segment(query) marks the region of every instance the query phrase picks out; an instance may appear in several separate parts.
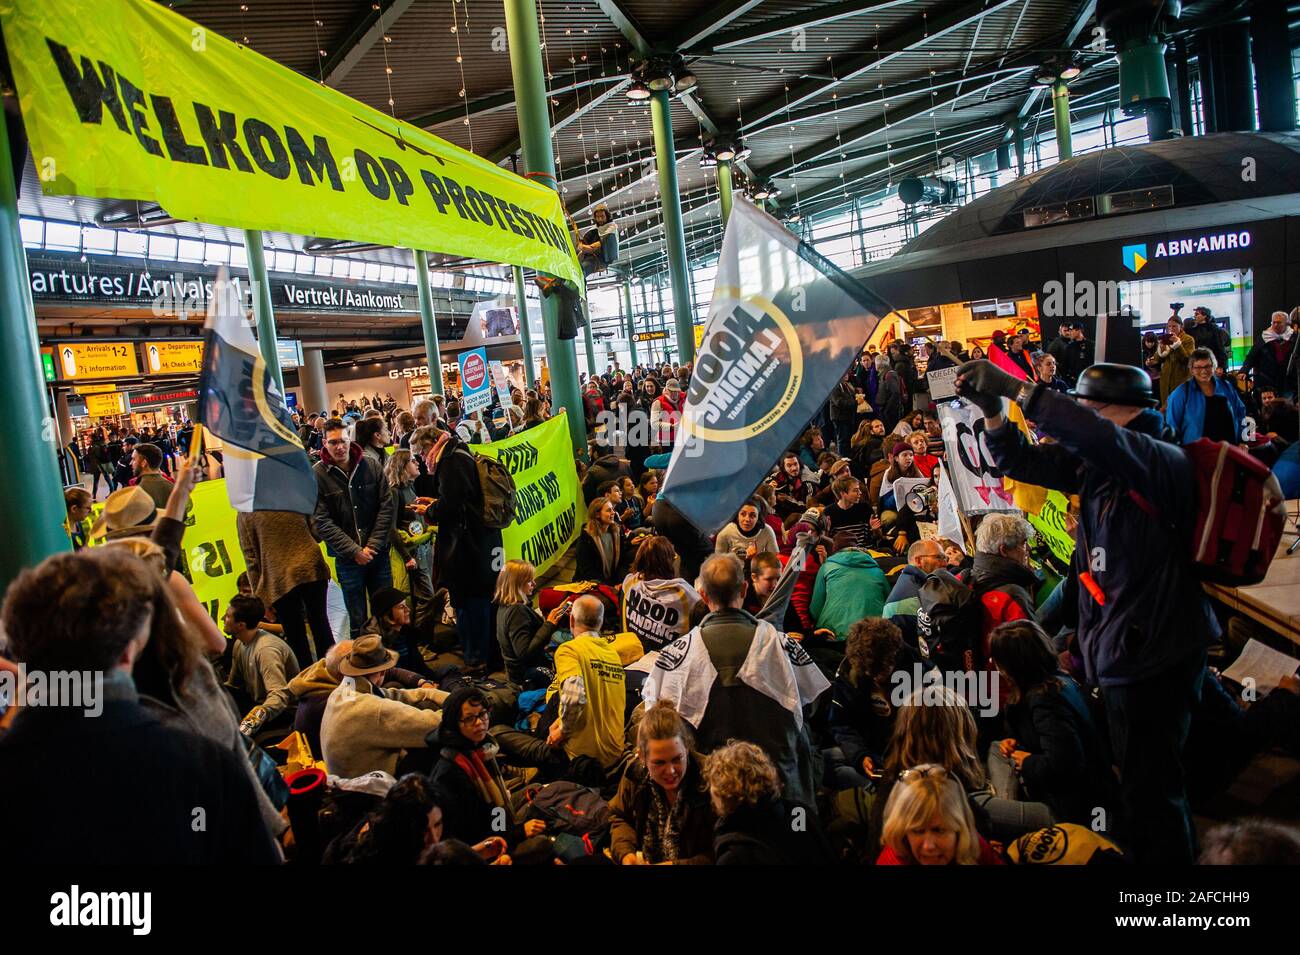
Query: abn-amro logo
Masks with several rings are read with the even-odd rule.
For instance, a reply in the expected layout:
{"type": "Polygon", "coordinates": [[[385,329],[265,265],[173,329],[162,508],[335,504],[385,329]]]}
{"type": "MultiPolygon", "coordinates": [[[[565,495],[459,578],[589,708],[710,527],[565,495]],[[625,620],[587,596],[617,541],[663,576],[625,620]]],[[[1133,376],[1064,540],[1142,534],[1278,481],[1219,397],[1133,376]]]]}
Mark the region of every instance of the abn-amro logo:
{"type": "Polygon", "coordinates": [[[1148,261],[1146,243],[1137,244],[1124,246],[1122,252],[1124,265],[1133,273],[1139,273],[1148,261]]]}

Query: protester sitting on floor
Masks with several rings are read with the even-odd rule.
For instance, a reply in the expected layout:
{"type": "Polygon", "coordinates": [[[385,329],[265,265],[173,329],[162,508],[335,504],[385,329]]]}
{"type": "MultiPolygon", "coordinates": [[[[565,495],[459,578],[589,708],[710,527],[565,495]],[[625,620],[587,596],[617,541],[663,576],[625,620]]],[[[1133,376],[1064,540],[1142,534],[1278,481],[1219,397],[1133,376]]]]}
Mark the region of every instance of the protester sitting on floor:
{"type": "Polygon", "coordinates": [[[884,845],[876,865],[1002,865],[1004,861],[976,830],[971,809],[960,784],[942,766],[926,763],[903,771],[889,795],[885,810],[882,840],[884,845]]]}
{"type": "Polygon", "coordinates": [[[238,711],[244,712],[263,703],[270,694],[284,689],[288,682],[299,673],[299,664],[292,650],[283,639],[258,628],[266,611],[262,601],[255,597],[236,596],[231,599],[223,618],[224,631],[234,640],[229,676],[226,685],[235,697],[238,711]]]}
{"type": "Polygon", "coordinates": [[[625,475],[618,479],[617,486],[621,495],[621,503],[617,509],[619,521],[626,530],[635,531],[646,525],[646,515],[636,496],[636,486],[631,477],[625,475]]]}
{"type": "Polygon", "coordinates": [[[637,729],[637,760],[629,765],[609,806],[611,825],[611,856],[620,865],[661,864],[707,864],[712,863],[715,817],[703,776],[701,759],[693,750],[694,740],[690,728],[669,702],[661,701],[645,711],[637,729]]]}
{"type": "Polygon", "coordinates": [[[1009,796],[1017,779],[1023,786],[1025,798],[1046,803],[1057,821],[1092,826],[1097,822],[1096,810],[1115,811],[1117,788],[1108,750],[1094,723],[1083,691],[1071,677],[1060,671],[1060,661],[1045,631],[1030,619],[999,625],[991,634],[990,651],[999,674],[1010,693],[1004,719],[1010,736],[998,742],[996,752],[990,751],[990,769],[1009,764],[1015,772],[999,773],[992,781],[999,792],[1009,796]]]}
{"type": "Polygon", "coordinates": [[[837,641],[843,641],[854,623],[865,617],[880,617],[890,592],[890,582],[873,557],[863,549],[849,544],[852,539],[848,533],[835,536],[835,550],[818,569],[811,604],[811,613],[817,625],[814,635],[837,641]]]}
{"type": "Polygon", "coordinates": [[[878,815],[890,790],[906,767],[936,762],[961,784],[970,802],[978,830],[988,838],[1003,841],[1051,825],[1054,819],[1046,804],[1018,801],[1002,797],[991,788],[984,763],[980,760],[975,719],[966,701],[952,689],[936,681],[934,685],[917,686],[898,709],[892,738],[885,756],[885,777],[873,808],[873,817],[878,815]]]}
{"type": "Polygon", "coordinates": [[[443,814],[439,802],[442,795],[426,776],[413,773],[404,776],[393,785],[377,808],[362,818],[352,830],[334,839],[324,853],[322,864],[414,865],[427,848],[443,840],[443,814]]]}
{"type": "Polygon", "coordinates": [[[531,606],[536,587],[536,573],[532,563],[510,558],[501,570],[494,596],[496,611],[496,633],[509,684],[522,689],[541,689],[549,686],[555,674],[547,647],[568,612],[564,604],[556,605],[545,618],[531,606]]]}
{"type": "Polygon", "coordinates": [[[615,518],[614,506],[606,497],[596,497],[588,508],[587,521],[578,540],[575,558],[574,581],[593,581],[613,586],[619,582],[622,557],[622,530],[615,518]]]}
{"type": "Polygon", "coordinates": [[[430,781],[446,795],[442,803],[444,836],[470,844],[495,836],[504,837],[512,847],[524,838],[540,834],[546,829],[542,820],[529,820],[521,824],[516,819],[511,799],[497,761],[499,747],[488,731],[491,719],[487,698],[475,687],[458,687],[445,699],[443,719],[437,730],[428,734],[427,745],[435,750],[437,760],[430,774],[430,781]]]}
{"type": "Polygon", "coordinates": [[[601,632],[605,607],[595,596],[587,595],[574,599],[569,612],[573,639],[560,645],[555,651],[555,677],[547,693],[547,706],[556,716],[542,735],[515,730],[505,726],[494,727],[491,733],[511,765],[538,767],[543,778],[578,777],[584,782],[602,785],[605,774],[621,760],[625,747],[626,676],[621,658],[601,632]]]}
{"type": "Polygon", "coordinates": [[[714,840],[714,856],[717,865],[820,865],[833,863],[833,853],[814,811],[806,806],[783,797],[778,771],[762,749],[749,742],[733,741],[714,751],[705,764],[705,775],[713,808],[718,820],[714,840]]]}
{"type": "Polygon", "coordinates": [[[852,476],[851,461],[846,458],[840,458],[828,453],[823,455],[821,475],[817,490],[812,499],[812,505],[825,509],[834,504],[836,499],[835,485],[839,479],[852,476]]]}
{"type": "Polygon", "coordinates": [[[882,773],[898,710],[893,701],[897,685],[925,669],[917,652],[905,643],[900,628],[888,620],[873,617],[860,620],[850,628],[844,656],[833,683],[829,728],[836,746],[824,754],[828,783],[838,789],[871,785],[882,773]]]}
{"type": "Polygon", "coordinates": [[[776,492],[776,513],[783,519],[792,514],[799,514],[807,509],[815,489],[802,479],[802,466],[799,456],[795,451],[788,451],[780,458],[778,474],[769,480],[776,492]]]}
{"type": "MultiPolygon", "coordinates": [[[[971,585],[980,595],[982,605],[981,622],[982,648],[987,651],[987,639],[995,627],[1006,622],[1035,617],[1035,595],[1042,582],[1029,566],[1030,544],[1035,532],[1029,522],[1017,514],[994,513],[984,516],[976,533],[976,551],[970,578],[971,585]]],[[[973,661],[976,668],[983,668],[984,660],[973,661]]]]}
{"type": "Polygon", "coordinates": [[[879,490],[879,507],[881,511],[897,510],[902,503],[895,501],[894,482],[900,478],[909,478],[920,479],[926,477],[916,465],[914,448],[904,440],[894,445],[889,452],[890,465],[883,474],[879,490]]]}
{"type": "Polygon", "coordinates": [[[760,553],[748,562],[749,579],[743,609],[752,614],[757,616],[774,590],[783,570],[782,562],[778,555],[769,553],[760,553]]]}
{"type": "Polygon", "coordinates": [[[778,549],[777,540],[771,528],[761,520],[762,506],[756,498],[749,498],[738,510],[733,520],[718,533],[714,553],[731,553],[743,560],[750,559],[756,554],[762,552],[776,553],[778,549]]]}
{"type": "Polygon", "coordinates": [[[248,759],[239,740],[215,740],[216,726],[201,725],[209,711],[192,709],[193,675],[204,673],[198,641],[185,627],[159,572],[122,548],[95,548],[83,552],[58,554],[18,574],[6,591],[0,619],[9,655],[28,672],[78,676],[93,681],[77,690],[80,700],[59,697],[46,702],[62,705],[21,705],[0,742],[0,818],[6,820],[5,845],[11,859],[40,860],[48,864],[119,864],[125,859],[148,865],[275,864],[282,858],[266,827],[248,759]],[[158,672],[182,710],[176,722],[161,719],[140,697],[132,671],[150,645],[167,655],[171,669],[158,672]],[[190,826],[192,807],[205,807],[204,826],[190,826]],[[86,786],[73,784],[70,772],[79,779],[101,781],[88,799],[86,786]],[[180,727],[195,716],[199,725],[180,727]]]}
{"type": "Polygon", "coordinates": [[[932,478],[940,460],[929,452],[929,438],[923,430],[916,430],[907,436],[906,443],[913,451],[913,463],[922,476],[926,478],[932,478]]]}
{"type": "Polygon", "coordinates": [[[377,633],[356,638],[349,654],[339,663],[340,683],[329,696],[321,724],[321,752],[330,774],[350,778],[381,770],[395,776],[404,771],[428,771],[435,755],[424,747],[427,735],[441,724],[441,706],[449,694],[433,687],[384,692],[387,673],[397,664],[398,652],[386,649],[377,633]]]}
{"type": "Polygon", "coordinates": [[[656,535],[644,539],[638,548],[629,575],[623,580],[623,629],[636,635],[647,652],[661,648],[677,639],[690,629],[691,612],[701,599],[696,589],[676,572],[677,554],[668,538],[656,535]]]}
{"type": "MultiPolygon", "coordinates": [[[[314,754],[320,755],[320,726],[329,695],[338,685],[342,676],[339,668],[341,661],[351,653],[353,642],[349,639],[332,645],[323,659],[302,670],[283,690],[270,694],[261,706],[255,707],[245,715],[238,728],[246,735],[255,736],[263,726],[283,712],[295,707],[293,728],[306,736],[314,754]]],[[[395,667],[387,672],[382,693],[396,700],[401,690],[433,687],[434,683],[413,672],[395,667]]]]}
{"type": "Polygon", "coordinates": [[[420,651],[420,645],[426,641],[426,636],[412,624],[412,612],[406,593],[391,587],[386,587],[371,595],[371,604],[374,614],[362,628],[361,635],[375,634],[381,637],[385,647],[398,653],[397,666],[414,672],[427,679],[432,679],[433,675],[429,670],[420,651]]]}
{"type": "Polygon", "coordinates": [[[1257,434],[1264,438],[1274,440],[1279,439],[1289,442],[1300,440],[1300,411],[1294,401],[1283,398],[1277,390],[1271,386],[1258,388],[1255,392],[1259,408],[1257,419],[1257,434]]]}
{"type": "Polygon", "coordinates": [[[1300,831],[1297,827],[1266,819],[1247,819],[1220,825],[1211,830],[1203,837],[1199,865],[1250,865],[1259,866],[1300,865],[1300,831]]]}
{"type": "Polygon", "coordinates": [[[914,648],[917,644],[916,618],[919,607],[919,592],[927,577],[946,565],[946,557],[938,541],[930,540],[918,540],[910,545],[907,552],[908,564],[900,571],[886,600],[881,616],[895,623],[900,629],[906,642],[914,648]]]}
{"type": "Polygon", "coordinates": [[[806,652],[768,623],[761,622],[742,609],[746,585],[742,563],[732,555],[715,555],[704,562],[700,575],[701,594],[710,612],[688,636],[685,645],[668,659],[662,654],[646,680],[641,694],[648,705],[659,699],[669,700],[695,729],[701,752],[708,753],[732,739],[744,739],[761,745],[776,765],[786,795],[796,802],[811,804],[814,797],[813,763],[805,714],[829,685],[806,652]]]}

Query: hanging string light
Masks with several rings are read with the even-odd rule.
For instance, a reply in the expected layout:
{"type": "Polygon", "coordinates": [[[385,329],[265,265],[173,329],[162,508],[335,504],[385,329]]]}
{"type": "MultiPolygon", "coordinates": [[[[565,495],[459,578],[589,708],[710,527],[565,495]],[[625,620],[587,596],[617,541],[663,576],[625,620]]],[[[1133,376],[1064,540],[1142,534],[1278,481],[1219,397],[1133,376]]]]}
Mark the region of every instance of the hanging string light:
{"type": "Polygon", "coordinates": [[[791,118],[791,110],[789,98],[789,86],[787,82],[783,87],[787,120],[788,146],[791,163],[791,175],[795,196],[794,213],[791,217],[791,221],[799,222],[802,217],[800,206],[799,183],[799,173],[794,169],[795,161],[794,128],[791,118]]]}
{"type": "Polygon", "coordinates": [[[568,187],[564,184],[563,167],[563,160],[559,146],[558,131],[556,127],[555,110],[558,102],[551,92],[550,86],[554,79],[550,58],[550,44],[547,36],[545,8],[542,0],[537,1],[539,24],[542,39],[541,48],[543,52],[546,71],[548,112],[550,117],[551,135],[554,141],[553,156],[556,169],[556,185],[561,195],[568,194],[568,187]]]}
{"type": "MultiPolygon", "coordinates": [[[[457,6],[462,0],[452,0],[452,23],[449,31],[456,37],[456,55],[455,59],[459,69],[460,81],[459,97],[464,105],[465,115],[463,122],[468,131],[469,151],[474,152],[474,144],[473,135],[463,62],[463,55],[460,34],[457,22],[457,6]]],[[[464,4],[465,12],[465,27],[468,31],[468,4],[464,4]]]]}

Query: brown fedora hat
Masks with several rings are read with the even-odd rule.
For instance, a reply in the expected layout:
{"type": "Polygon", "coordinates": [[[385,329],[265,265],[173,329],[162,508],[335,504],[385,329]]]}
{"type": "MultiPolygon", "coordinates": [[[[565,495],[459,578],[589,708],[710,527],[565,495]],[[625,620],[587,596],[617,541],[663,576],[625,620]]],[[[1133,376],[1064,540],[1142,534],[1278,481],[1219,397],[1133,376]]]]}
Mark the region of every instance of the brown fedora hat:
{"type": "Polygon", "coordinates": [[[92,528],[92,536],[101,536],[105,531],[114,532],[152,524],[161,513],[150,495],[140,486],[129,486],[117,489],[106,498],[103,511],[92,528]]]}
{"type": "Polygon", "coordinates": [[[340,663],[339,669],[342,674],[349,676],[362,676],[386,670],[395,666],[400,655],[396,652],[385,648],[380,636],[372,634],[354,639],[352,650],[340,663]]]}

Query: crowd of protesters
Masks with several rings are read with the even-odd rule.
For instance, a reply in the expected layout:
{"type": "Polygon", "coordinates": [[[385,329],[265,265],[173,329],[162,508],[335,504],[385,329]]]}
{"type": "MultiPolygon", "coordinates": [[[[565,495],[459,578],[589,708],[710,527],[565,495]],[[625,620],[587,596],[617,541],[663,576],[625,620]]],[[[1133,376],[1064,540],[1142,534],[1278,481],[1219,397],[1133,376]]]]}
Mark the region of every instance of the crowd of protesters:
{"type": "MultiPolygon", "coordinates": [[[[294,417],[317,482],[314,515],[267,511],[239,515],[238,536],[247,569],[218,626],[195,596],[180,539],[198,467],[178,434],[96,435],[83,451],[93,488],[69,488],[67,531],[75,549],[22,572],[4,597],[0,667],[99,674],[102,711],[11,706],[0,718],[0,773],[31,783],[2,789],[4,819],[60,819],[31,833],[48,861],[502,864],[1005,864],[1034,860],[1036,843],[1067,833],[1072,861],[1193,862],[1199,847],[1191,816],[1226,789],[1251,755],[1273,745],[1300,754],[1300,679],[1244,701],[1209,663],[1224,659],[1221,620],[1181,554],[1195,508],[1191,467],[1178,445],[1203,436],[1281,452],[1295,437],[1294,332],[1280,312],[1234,380],[1223,329],[1201,308],[1186,329],[1175,316],[1140,368],[1095,364],[1081,326],[1066,324],[1046,343],[1022,329],[979,343],[894,341],[855,360],[817,417],[712,537],[689,523],[659,492],[681,422],[690,365],[610,369],[580,387],[590,445],[578,466],[580,535],[561,571],[505,558],[501,534],[484,519],[485,496],[472,448],[535,427],[552,415],[550,389],[512,389],[512,405],[464,415],[455,396],[419,398],[409,410],[377,395],[294,417]],[[959,366],[957,392],[982,411],[989,452],[1007,476],[1074,496],[1070,519],[1079,544],[1072,561],[1057,561],[1019,514],[989,514],[950,539],[934,533],[946,442],[924,372],[959,366]],[[962,587],[978,609],[936,643],[935,586],[962,587]],[[46,772],[50,752],[112,784],[90,801],[46,772]],[[301,769],[286,787],[271,747],[292,734],[305,742],[301,769]],[[1096,546],[1111,554],[1104,601],[1080,581],[1096,546]],[[1160,502],[1165,522],[1146,521],[1128,490],[1160,502]],[[1037,441],[1006,419],[1003,399],[1019,402],[1037,441]],[[101,476],[111,492],[97,520],[91,515],[101,476]],[[1233,760],[1189,758],[1214,746],[1231,748],[1233,760]]],[[[1200,839],[1204,862],[1300,861],[1300,832],[1281,823],[1243,819],[1200,839]]]]}

